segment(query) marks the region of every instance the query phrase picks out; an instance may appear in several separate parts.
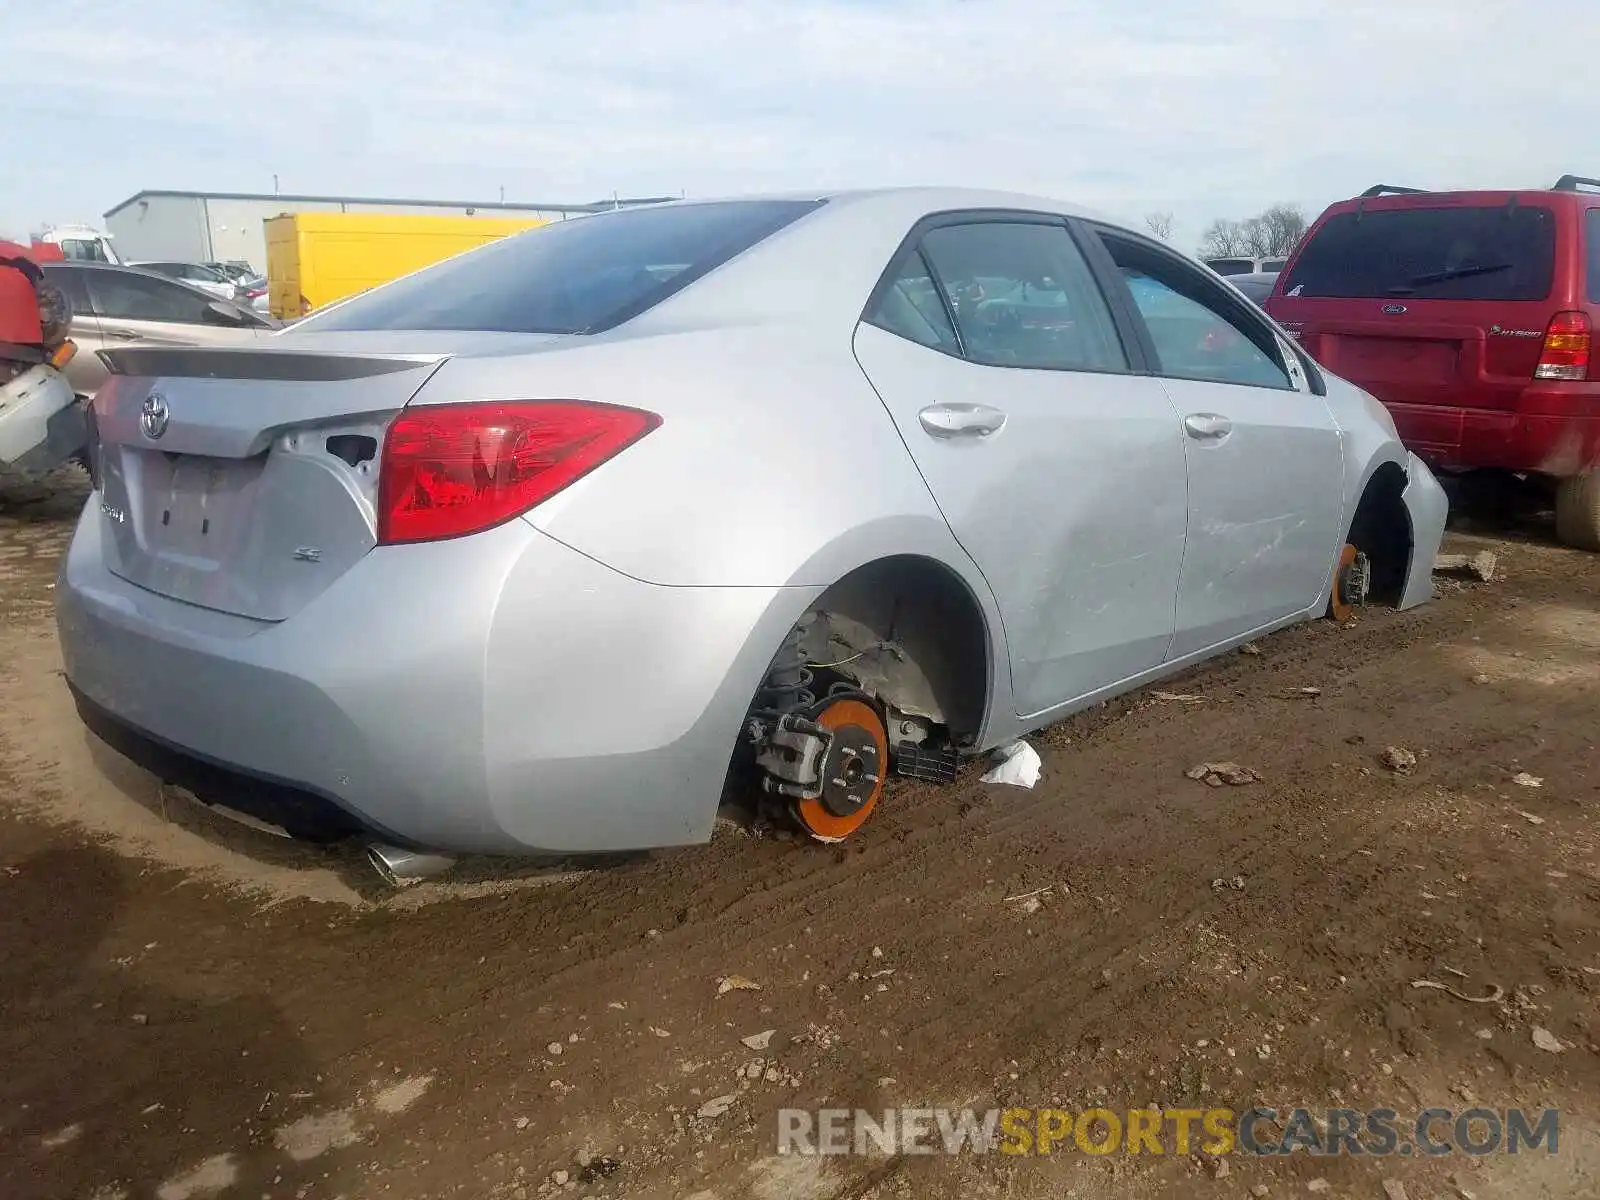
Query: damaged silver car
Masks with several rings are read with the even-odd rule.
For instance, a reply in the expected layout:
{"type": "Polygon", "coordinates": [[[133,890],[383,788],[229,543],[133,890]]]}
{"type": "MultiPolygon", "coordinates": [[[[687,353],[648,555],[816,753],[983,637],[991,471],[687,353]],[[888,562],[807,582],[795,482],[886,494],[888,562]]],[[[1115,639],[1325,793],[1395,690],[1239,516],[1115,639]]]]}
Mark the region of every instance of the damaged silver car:
{"type": "Polygon", "coordinates": [[[1372,397],[1319,369],[1271,319],[1199,264],[1128,228],[1049,200],[969,190],[909,190],[678,203],[589,215],[496,242],[338,304],[253,348],[139,347],[105,352],[112,375],[94,403],[94,484],[61,574],[59,620],[67,676],[85,721],[107,741],[199,796],[310,838],[365,838],[399,874],[443,864],[451,854],[614,851],[705,842],[729,779],[822,841],[849,837],[882,802],[891,775],[949,780],[963,759],[1283,626],[1375,601],[1407,608],[1426,600],[1447,504],[1372,397]]]}

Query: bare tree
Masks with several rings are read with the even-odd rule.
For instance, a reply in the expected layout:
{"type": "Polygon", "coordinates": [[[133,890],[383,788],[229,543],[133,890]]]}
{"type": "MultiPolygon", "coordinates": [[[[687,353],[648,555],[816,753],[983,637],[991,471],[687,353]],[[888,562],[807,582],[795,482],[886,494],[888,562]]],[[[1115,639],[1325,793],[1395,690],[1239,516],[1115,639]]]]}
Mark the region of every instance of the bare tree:
{"type": "Polygon", "coordinates": [[[1270,207],[1253,220],[1263,248],[1258,252],[1261,257],[1285,257],[1294,250],[1306,231],[1307,223],[1304,213],[1297,206],[1279,203],[1270,207]]]}
{"type": "Polygon", "coordinates": [[[1296,205],[1275,204],[1261,213],[1241,221],[1221,219],[1212,222],[1204,232],[1199,251],[1202,258],[1233,257],[1283,257],[1292,252],[1307,228],[1306,217],[1296,205]]]}
{"type": "Polygon", "coordinates": [[[1170,212],[1157,211],[1147,214],[1144,219],[1146,225],[1152,235],[1164,241],[1170,240],[1174,227],[1174,215],[1170,212]]]}
{"type": "Polygon", "coordinates": [[[1198,252],[1202,258],[1235,257],[1250,254],[1248,235],[1244,222],[1218,218],[1205,228],[1198,252]]]}

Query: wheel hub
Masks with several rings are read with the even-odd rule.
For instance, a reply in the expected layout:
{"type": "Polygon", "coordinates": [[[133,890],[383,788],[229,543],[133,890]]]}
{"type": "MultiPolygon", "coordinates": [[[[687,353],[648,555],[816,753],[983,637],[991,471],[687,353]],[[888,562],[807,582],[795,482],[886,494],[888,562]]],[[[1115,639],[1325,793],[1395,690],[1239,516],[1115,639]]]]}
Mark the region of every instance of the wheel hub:
{"type": "Polygon", "coordinates": [[[886,768],[873,730],[858,724],[846,724],[834,729],[832,742],[821,763],[821,806],[832,815],[840,818],[853,816],[874,799],[886,768]]]}

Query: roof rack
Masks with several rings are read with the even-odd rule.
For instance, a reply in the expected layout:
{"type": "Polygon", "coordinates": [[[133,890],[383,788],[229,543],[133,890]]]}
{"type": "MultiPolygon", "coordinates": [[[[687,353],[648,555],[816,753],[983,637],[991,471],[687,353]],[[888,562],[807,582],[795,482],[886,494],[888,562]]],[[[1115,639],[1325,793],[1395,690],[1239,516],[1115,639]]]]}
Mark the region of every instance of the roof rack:
{"type": "Polygon", "coordinates": [[[1582,188],[1593,188],[1600,189],[1600,179],[1591,178],[1570,174],[1562,176],[1553,186],[1552,190],[1577,192],[1582,188]]]}
{"type": "Polygon", "coordinates": [[[1381,184],[1377,184],[1360,194],[1362,198],[1372,198],[1387,194],[1423,194],[1427,189],[1381,184]]]}

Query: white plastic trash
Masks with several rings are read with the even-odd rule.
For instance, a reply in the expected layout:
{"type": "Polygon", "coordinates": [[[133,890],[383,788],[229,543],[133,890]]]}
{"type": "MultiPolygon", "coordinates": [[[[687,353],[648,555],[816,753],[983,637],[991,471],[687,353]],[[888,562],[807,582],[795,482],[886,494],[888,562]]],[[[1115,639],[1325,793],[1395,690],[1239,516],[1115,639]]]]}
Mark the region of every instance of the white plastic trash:
{"type": "Polygon", "coordinates": [[[1042,764],[1038,752],[1026,741],[1018,740],[995,751],[996,764],[982,776],[982,782],[1008,785],[1032,789],[1040,777],[1042,764]]]}

